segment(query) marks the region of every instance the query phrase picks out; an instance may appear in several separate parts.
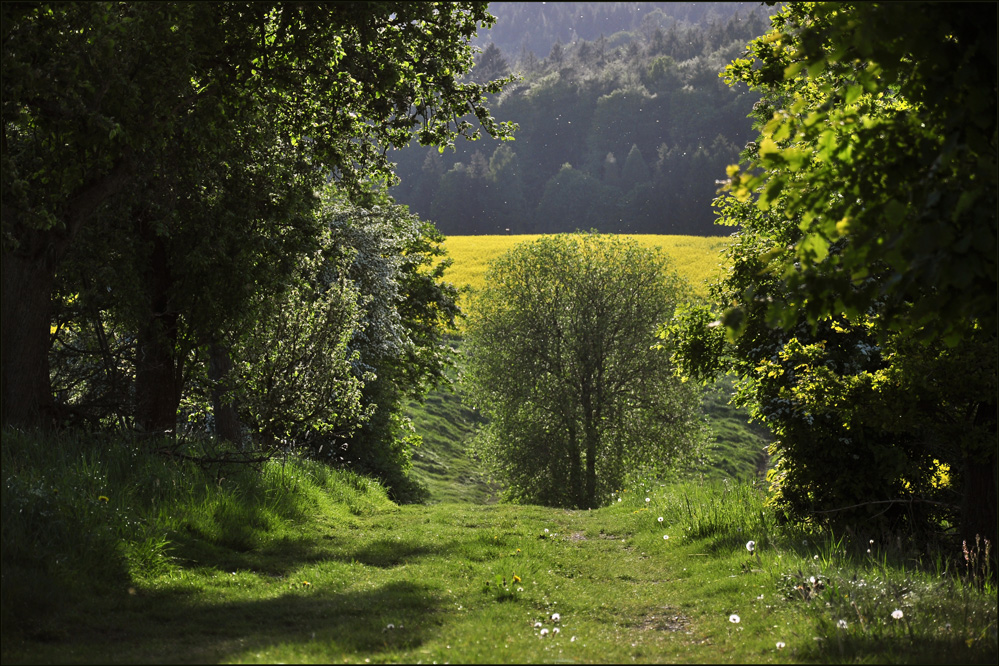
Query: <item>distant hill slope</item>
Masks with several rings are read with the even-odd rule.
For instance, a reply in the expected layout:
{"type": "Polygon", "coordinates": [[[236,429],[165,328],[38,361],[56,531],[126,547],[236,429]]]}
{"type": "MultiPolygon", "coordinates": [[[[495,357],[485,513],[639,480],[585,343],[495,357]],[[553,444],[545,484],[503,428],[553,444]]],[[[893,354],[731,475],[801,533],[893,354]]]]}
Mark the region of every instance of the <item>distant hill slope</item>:
{"type": "Polygon", "coordinates": [[[515,74],[517,79],[488,101],[491,114],[498,120],[519,125],[514,141],[459,141],[448,151],[415,143],[389,152],[400,182],[391,188],[391,195],[446,234],[548,233],[595,228],[608,233],[722,235],[728,232],[716,226],[711,205],[728,166],[738,162],[740,151],[757,135],[748,116],[760,97],[742,85],[729,86],[718,76],[728,63],[743,55],[748,42],[766,32],[772,8],[750,3],[497,3],[489,7],[498,18],[492,29],[478,31],[479,54],[468,78],[481,83],[515,74]]]}
{"type": "Polygon", "coordinates": [[[566,44],[581,40],[595,41],[602,35],[609,38],[617,33],[659,28],[667,29],[673,21],[691,25],[706,25],[726,22],[736,16],[746,19],[750,14],[767,15],[770,9],[759,2],[490,2],[489,10],[498,20],[491,30],[480,30],[472,43],[481,48],[492,42],[511,57],[518,57],[526,48],[538,58],[545,58],[556,41],[566,44]]]}

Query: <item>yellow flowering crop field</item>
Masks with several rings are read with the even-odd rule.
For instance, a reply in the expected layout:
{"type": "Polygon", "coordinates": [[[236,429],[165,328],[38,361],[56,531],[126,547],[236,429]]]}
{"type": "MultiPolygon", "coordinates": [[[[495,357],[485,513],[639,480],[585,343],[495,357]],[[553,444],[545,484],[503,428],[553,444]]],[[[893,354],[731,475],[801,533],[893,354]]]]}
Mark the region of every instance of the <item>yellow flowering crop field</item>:
{"type": "MultiPolygon", "coordinates": [[[[690,282],[697,294],[707,295],[706,281],[720,274],[723,258],[720,253],[733,241],[730,236],[703,237],[678,235],[629,235],[643,246],[660,248],[672,259],[675,270],[690,282]]],[[[454,263],[445,274],[445,278],[459,288],[468,287],[474,290],[482,286],[489,263],[520,243],[537,239],[538,235],[482,235],[478,236],[448,236],[444,244],[454,263]]]]}

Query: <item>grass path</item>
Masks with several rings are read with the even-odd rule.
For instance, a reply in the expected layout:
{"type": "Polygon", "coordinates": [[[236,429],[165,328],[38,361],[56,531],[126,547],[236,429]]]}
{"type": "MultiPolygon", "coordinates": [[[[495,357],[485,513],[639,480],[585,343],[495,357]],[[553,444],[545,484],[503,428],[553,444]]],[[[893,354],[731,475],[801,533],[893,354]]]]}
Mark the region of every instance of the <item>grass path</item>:
{"type": "MultiPolygon", "coordinates": [[[[570,511],[531,506],[452,504],[394,507],[334,522],[319,516],[302,524],[298,539],[286,535],[250,552],[179,542],[173,571],[126,590],[116,590],[73,608],[63,608],[25,641],[4,642],[3,663],[734,663],[921,662],[960,647],[961,663],[987,662],[995,655],[994,638],[965,651],[967,633],[933,630],[909,641],[899,624],[872,634],[857,627],[839,633],[819,602],[792,601],[773,583],[781,549],[761,546],[759,560],[747,554],[741,533],[723,530],[710,537],[688,538],[656,523],[656,513],[677,499],[651,491],[650,512],[635,498],[597,511],[570,511]]],[[[829,550],[815,556],[815,572],[831,570],[829,550]]],[[[810,552],[801,552],[792,567],[812,566],[810,552]]],[[[729,496],[729,507],[745,504],[745,498],[729,496]]]]}
{"type": "Polygon", "coordinates": [[[78,609],[48,631],[48,641],[32,644],[28,653],[5,645],[5,662],[650,662],[766,661],[776,656],[772,630],[754,622],[737,626],[727,622],[730,612],[746,611],[755,595],[752,577],[736,575],[745,554],[710,558],[710,569],[720,573],[704,578],[709,559],[694,552],[704,544],[685,543],[679,534],[670,539],[635,533],[635,513],[616,508],[580,513],[539,507],[444,505],[408,507],[359,518],[347,527],[327,525],[297,542],[277,542],[257,553],[220,552],[218,561],[196,563],[123,594],[107,597],[101,606],[78,609]],[[715,592],[731,599],[731,587],[745,588],[746,609],[719,607],[715,592]],[[749,636],[767,639],[748,652],[743,642],[749,636]]]}

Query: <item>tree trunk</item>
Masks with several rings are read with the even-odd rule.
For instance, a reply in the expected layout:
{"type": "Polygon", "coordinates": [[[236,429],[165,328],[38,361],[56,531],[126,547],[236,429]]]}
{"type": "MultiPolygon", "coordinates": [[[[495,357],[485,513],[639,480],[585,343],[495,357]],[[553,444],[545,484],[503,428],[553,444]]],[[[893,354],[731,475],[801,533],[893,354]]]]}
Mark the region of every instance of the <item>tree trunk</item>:
{"type": "Polygon", "coordinates": [[[32,228],[20,222],[16,209],[0,205],[0,212],[5,224],[5,234],[10,233],[19,245],[14,251],[4,251],[2,255],[2,303],[0,307],[0,395],[2,399],[0,418],[4,426],[27,427],[50,427],[54,425],[54,402],[51,393],[50,370],[48,355],[52,308],[51,295],[57,268],[79,230],[91,217],[102,203],[118,192],[127,184],[133,169],[130,149],[126,149],[112,171],[85,182],[67,198],[63,218],[64,228],[45,230],[32,228]]]}
{"type": "MultiPolygon", "coordinates": [[[[996,450],[992,449],[975,457],[965,454],[964,485],[961,526],[961,537],[971,548],[978,536],[989,541],[991,545],[992,573],[996,575],[999,558],[997,538],[999,530],[999,512],[996,507],[999,503],[999,469],[996,450]]],[[[986,429],[988,439],[994,444],[997,432],[997,421],[996,406],[995,402],[984,402],[978,405],[975,421],[975,426],[986,429]]]]}
{"type": "Polygon", "coordinates": [[[231,377],[232,363],[227,348],[217,342],[209,346],[209,375],[212,385],[212,403],[216,436],[226,441],[241,445],[242,441],[241,429],[231,392],[233,378],[231,377]]]}
{"type": "Polygon", "coordinates": [[[4,252],[2,264],[2,323],[0,327],[0,361],[2,381],[2,425],[23,428],[52,426],[54,404],[51,392],[48,355],[50,342],[51,308],[50,298],[55,273],[48,260],[35,256],[4,252]]]}
{"type": "Polygon", "coordinates": [[[595,432],[591,435],[589,426],[587,429],[586,442],[586,508],[597,508],[598,505],[596,495],[596,465],[597,445],[595,432]]]}
{"type": "Polygon", "coordinates": [[[137,336],[136,369],[136,423],[140,429],[148,433],[174,431],[181,392],[180,364],[177,358],[179,314],[171,308],[169,293],[171,278],[164,239],[155,236],[148,268],[144,275],[146,281],[149,313],[137,336]]]}
{"type": "Polygon", "coordinates": [[[575,508],[579,509],[586,508],[585,505],[582,468],[580,450],[575,424],[570,423],[567,429],[567,443],[569,458],[569,486],[572,504],[575,508]]]}
{"type": "Polygon", "coordinates": [[[596,496],[596,461],[598,446],[598,434],[593,411],[590,403],[589,396],[585,396],[583,401],[584,417],[584,435],[586,451],[586,489],[585,494],[586,508],[597,508],[598,504],[596,496]]]}

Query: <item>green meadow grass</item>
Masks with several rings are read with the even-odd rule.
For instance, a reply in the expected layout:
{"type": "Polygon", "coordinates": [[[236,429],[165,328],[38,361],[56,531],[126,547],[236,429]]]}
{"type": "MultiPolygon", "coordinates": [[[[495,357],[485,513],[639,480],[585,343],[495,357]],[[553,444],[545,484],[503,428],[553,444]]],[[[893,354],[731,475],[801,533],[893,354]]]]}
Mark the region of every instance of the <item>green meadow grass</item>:
{"type": "Polygon", "coordinates": [[[376,482],[290,458],[251,469],[199,469],[148,453],[151,444],[76,436],[53,441],[5,432],[3,452],[3,663],[630,663],[996,663],[996,587],[905,548],[889,537],[873,545],[782,526],[767,509],[761,487],[753,482],[633,479],[599,511],[564,511],[535,506],[460,503],[396,506],[376,482]]]}

